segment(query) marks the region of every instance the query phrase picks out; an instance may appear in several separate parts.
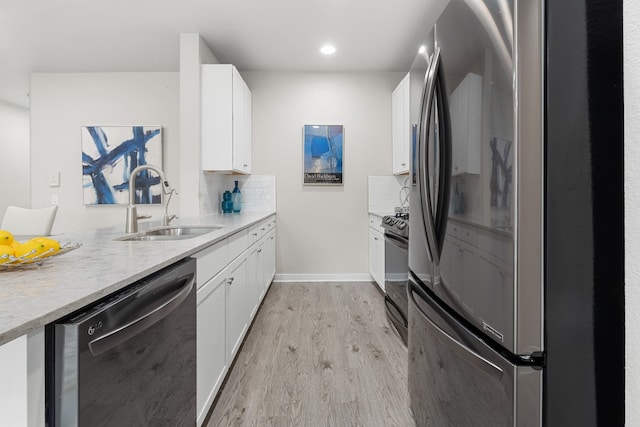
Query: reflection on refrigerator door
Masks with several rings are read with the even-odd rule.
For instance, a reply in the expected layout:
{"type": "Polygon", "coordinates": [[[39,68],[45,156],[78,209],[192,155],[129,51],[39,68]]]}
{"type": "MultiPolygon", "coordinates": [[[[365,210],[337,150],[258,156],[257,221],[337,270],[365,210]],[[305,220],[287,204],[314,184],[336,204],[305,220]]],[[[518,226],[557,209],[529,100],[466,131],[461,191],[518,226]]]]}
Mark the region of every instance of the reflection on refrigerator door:
{"type": "MultiPolygon", "coordinates": [[[[409,388],[416,426],[454,426],[497,427],[514,425],[514,405],[518,398],[525,400],[527,390],[532,390],[531,385],[540,384],[541,372],[531,367],[516,366],[497,353],[447,313],[420,285],[410,280],[409,295],[409,368],[409,388]]],[[[536,412],[535,402],[539,400],[538,394],[521,403],[529,409],[530,418],[521,420],[519,426],[536,426],[539,422],[536,412]]],[[[539,386],[532,389],[539,391],[539,386]]]]}

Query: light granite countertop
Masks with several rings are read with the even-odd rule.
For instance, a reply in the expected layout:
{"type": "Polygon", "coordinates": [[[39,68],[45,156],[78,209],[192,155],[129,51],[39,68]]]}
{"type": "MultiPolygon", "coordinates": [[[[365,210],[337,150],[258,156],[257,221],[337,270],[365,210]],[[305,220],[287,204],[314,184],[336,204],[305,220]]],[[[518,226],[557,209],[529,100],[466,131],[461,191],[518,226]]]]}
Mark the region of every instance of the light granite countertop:
{"type": "MultiPolygon", "coordinates": [[[[40,266],[0,271],[0,345],[73,312],[129,285],[162,268],[191,255],[206,247],[266,218],[276,212],[261,212],[226,215],[213,215],[193,220],[185,219],[172,221],[171,225],[222,225],[221,229],[189,239],[168,241],[117,241],[113,239],[125,236],[124,225],[62,234],[53,237],[62,243],[77,242],[83,246],[70,252],[44,261],[40,266]]],[[[159,226],[159,221],[141,222],[139,224],[139,231],[159,226]]]]}
{"type": "Polygon", "coordinates": [[[371,211],[370,211],[369,210],[369,214],[372,215],[379,217],[381,219],[385,216],[390,215],[394,215],[394,213],[392,212],[371,211]]]}

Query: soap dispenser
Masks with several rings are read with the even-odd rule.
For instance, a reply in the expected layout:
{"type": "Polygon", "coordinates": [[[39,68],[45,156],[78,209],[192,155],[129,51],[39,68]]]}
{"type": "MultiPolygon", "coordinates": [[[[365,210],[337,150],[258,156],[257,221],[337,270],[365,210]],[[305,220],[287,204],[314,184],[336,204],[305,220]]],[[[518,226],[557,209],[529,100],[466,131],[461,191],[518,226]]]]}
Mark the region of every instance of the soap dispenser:
{"type": "Polygon", "coordinates": [[[232,196],[232,204],[233,208],[232,208],[234,213],[238,213],[241,211],[242,203],[242,195],[240,190],[238,186],[238,180],[235,180],[235,188],[233,189],[232,196]]]}

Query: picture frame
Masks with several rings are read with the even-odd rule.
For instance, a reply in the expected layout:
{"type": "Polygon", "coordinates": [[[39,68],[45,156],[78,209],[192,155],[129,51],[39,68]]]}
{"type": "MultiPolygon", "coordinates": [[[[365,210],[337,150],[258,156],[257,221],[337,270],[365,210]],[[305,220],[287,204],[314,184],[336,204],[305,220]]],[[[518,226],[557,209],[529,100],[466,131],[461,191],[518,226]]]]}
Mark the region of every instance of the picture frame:
{"type": "MultiPolygon", "coordinates": [[[[162,168],[162,127],[154,125],[110,126],[95,125],[81,127],[83,200],[85,205],[129,205],[129,181],[131,172],[139,165],[149,164],[162,168]]],[[[136,178],[136,187],[135,204],[162,204],[161,180],[153,171],[144,170],[136,178]]]]}
{"type": "Polygon", "coordinates": [[[344,131],[344,125],[303,125],[303,185],[343,185],[344,131]]]}

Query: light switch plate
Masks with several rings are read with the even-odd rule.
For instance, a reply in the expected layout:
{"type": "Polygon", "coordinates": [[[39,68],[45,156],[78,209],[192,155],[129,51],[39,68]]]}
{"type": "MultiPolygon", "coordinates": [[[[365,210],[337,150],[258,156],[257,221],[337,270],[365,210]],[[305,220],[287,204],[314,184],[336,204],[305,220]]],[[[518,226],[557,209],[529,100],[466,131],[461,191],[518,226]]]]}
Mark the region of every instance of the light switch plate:
{"type": "Polygon", "coordinates": [[[60,172],[58,171],[53,171],[55,172],[51,172],[49,176],[49,186],[52,187],[58,187],[60,184],[60,172]]]}

